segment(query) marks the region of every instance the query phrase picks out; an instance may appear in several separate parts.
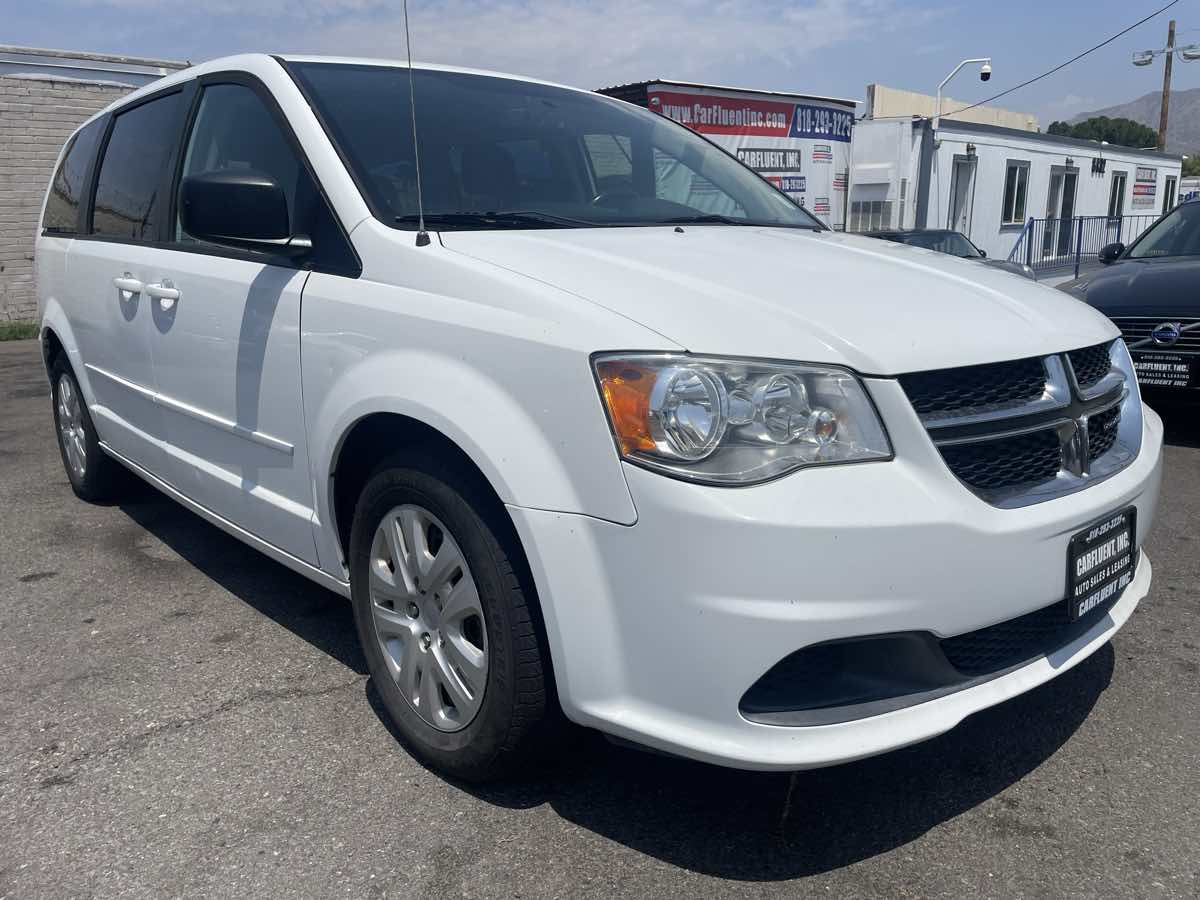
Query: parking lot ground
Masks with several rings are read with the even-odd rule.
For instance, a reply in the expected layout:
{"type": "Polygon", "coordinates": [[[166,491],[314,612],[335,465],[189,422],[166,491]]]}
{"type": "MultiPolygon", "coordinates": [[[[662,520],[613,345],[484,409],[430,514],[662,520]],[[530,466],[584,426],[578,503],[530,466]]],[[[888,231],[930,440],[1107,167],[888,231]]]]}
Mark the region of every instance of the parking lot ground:
{"type": "Polygon", "coordinates": [[[384,723],[355,638],[348,604],[246,548],[147,487],[119,506],[89,506],[72,497],[53,441],[48,391],[33,341],[0,346],[0,897],[137,896],[690,897],[694,896],[985,897],[1197,897],[1200,884],[1200,428],[1173,418],[1160,517],[1147,545],[1155,568],[1154,590],[1115,640],[1073,671],[1023,697],[977,715],[940,738],[883,757],[791,777],[741,773],[640,753],[587,735],[558,767],[516,784],[475,789],[449,783],[414,762],[384,723]]]}

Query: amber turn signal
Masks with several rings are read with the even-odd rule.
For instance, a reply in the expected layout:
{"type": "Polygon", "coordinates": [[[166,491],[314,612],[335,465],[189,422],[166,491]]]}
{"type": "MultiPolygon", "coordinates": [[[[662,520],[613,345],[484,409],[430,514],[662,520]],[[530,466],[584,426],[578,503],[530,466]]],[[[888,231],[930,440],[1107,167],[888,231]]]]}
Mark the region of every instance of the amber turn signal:
{"type": "Polygon", "coordinates": [[[656,444],[649,431],[650,396],[656,381],[656,372],[648,367],[621,360],[604,360],[597,364],[596,369],[605,403],[622,455],[627,455],[636,451],[654,451],[656,444]]]}

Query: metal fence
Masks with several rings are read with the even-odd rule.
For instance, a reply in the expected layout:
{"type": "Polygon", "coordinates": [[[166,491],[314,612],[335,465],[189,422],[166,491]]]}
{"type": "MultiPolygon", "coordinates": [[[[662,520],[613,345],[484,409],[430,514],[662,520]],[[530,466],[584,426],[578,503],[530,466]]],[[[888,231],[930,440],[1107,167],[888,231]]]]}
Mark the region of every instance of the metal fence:
{"type": "Polygon", "coordinates": [[[1119,216],[1081,216],[1061,218],[1029,218],[1008,257],[1009,261],[1021,262],[1031,266],[1038,275],[1073,272],[1077,278],[1081,268],[1095,261],[1100,250],[1106,245],[1117,242],[1129,244],[1157,220],[1158,216],[1148,214],[1119,216]]]}

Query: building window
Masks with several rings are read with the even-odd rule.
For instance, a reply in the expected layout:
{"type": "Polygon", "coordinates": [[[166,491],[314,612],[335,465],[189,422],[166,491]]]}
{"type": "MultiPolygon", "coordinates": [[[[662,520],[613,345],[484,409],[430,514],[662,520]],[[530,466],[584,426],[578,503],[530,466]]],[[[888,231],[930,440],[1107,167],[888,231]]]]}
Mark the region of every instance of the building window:
{"type": "Polygon", "coordinates": [[[1178,190],[1177,185],[1177,179],[1173,176],[1168,176],[1165,181],[1165,189],[1163,198],[1162,211],[1164,214],[1171,210],[1176,204],[1178,200],[1177,194],[1178,190]]]}
{"type": "Polygon", "coordinates": [[[1025,161],[1010,161],[1007,164],[1002,212],[1002,225],[1023,224],[1025,220],[1027,191],[1028,187],[1029,163],[1025,161]]]}
{"type": "Polygon", "coordinates": [[[899,188],[899,204],[897,228],[902,229],[906,228],[906,215],[907,197],[908,179],[901,178],[899,188]]]}
{"type": "Polygon", "coordinates": [[[892,227],[893,201],[869,200],[865,201],[857,200],[851,202],[849,232],[860,232],[884,230],[892,227]]]}
{"type": "Polygon", "coordinates": [[[1127,172],[1114,171],[1112,175],[1108,213],[1110,218],[1121,217],[1124,213],[1124,204],[1127,176],[1127,172]]]}

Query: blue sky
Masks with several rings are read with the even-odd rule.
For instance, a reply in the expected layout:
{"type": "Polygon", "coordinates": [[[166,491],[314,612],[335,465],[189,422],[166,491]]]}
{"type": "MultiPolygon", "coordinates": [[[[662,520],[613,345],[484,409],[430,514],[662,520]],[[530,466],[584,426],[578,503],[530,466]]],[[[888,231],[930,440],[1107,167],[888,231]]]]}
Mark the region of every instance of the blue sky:
{"type": "MultiPolygon", "coordinates": [[[[416,59],[499,69],[590,87],[660,77],[859,98],[869,82],[932,93],[943,76],[964,56],[993,56],[994,79],[986,86],[965,69],[947,91],[957,99],[975,101],[1049,68],[1166,4],[1166,0],[1143,2],[1108,0],[1010,0],[1006,2],[914,0],[677,0],[668,3],[645,0],[410,0],[416,59]]],[[[5,0],[3,40],[7,43],[193,60],[249,50],[317,52],[402,57],[403,29],[399,0],[5,0]]],[[[1053,119],[1131,99],[1161,88],[1162,64],[1136,69],[1129,62],[1133,50],[1163,47],[1168,17],[1177,18],[1180,42],[1200,42],[1200,0],[1181,0],[1170,11],[1064,71],[1005,98],[1000,105],[1037,114],[1044,128],[1053,119]]],[[[1179,62],[1175,65],[1175,89],[1200,87],[1200,62],[1179,62]]]]}

